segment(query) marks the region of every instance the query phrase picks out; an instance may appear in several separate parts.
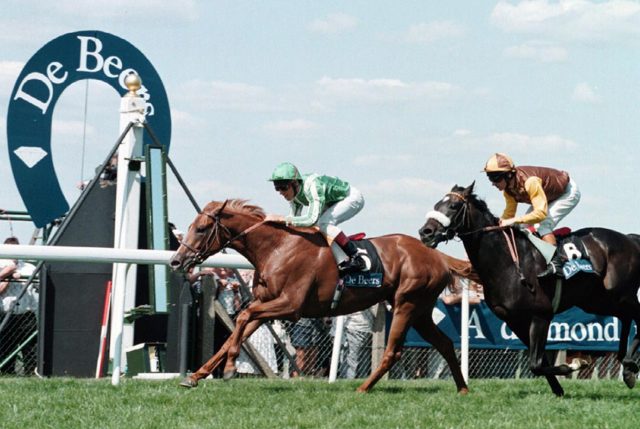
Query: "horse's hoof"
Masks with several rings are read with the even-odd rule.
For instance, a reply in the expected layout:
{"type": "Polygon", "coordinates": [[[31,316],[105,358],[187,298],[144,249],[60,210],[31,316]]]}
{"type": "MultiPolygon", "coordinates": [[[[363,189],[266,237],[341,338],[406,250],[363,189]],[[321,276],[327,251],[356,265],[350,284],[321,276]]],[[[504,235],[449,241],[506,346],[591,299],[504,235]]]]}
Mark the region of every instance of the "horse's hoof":
{"type": "Polygon", "coordinates": [[[233,370],[229,370],[224,372],[223,375],[223,379],[224,381],[228,381],[235,377],[236,371],[234,368],[233,370]]]}
{"type": "Polygon", "coordinates": [[[629,359],[630,360],[624,360],[623,362],[623,366],[625,370],[633,373],[636,374],[640,371],[640,368],[637,363],[633,360],[629,359]]]}
{"type": "Polygon", "coordinates": [[[466,387],[459,389],[458,392],[460,395],[467,395],[469,393],[469,389],[466,387]]]}
{"type": "Polygon", "coordinates": [[[625,369],[623,372],[623,380],[627,387],[630,389],[634,388],[636,381],[636,374],[625,369]]]}
{"type": "Polygon", "coordinates": [[[370,391],[362,387],[360,387],[356,389],[357,394],[358,393],[362,393],[365,394],[369,392],[370,391]]]}
{"type": "Polygon", "coordinates": [[[188,388],[193,388],[197,387],[198,383],[198,381],[190,377],[185,377],[179,384],[180,386],[188,388]]]}

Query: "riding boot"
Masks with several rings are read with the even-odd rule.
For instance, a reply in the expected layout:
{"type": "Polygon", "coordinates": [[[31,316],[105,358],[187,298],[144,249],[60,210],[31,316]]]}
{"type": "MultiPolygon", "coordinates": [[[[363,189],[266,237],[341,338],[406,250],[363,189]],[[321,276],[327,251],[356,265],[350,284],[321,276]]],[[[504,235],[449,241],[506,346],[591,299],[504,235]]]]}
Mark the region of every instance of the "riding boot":
{"type": "Polygon", "coordinates": [[[562,255],[557,251],[552,258],[544,271],[540,273],[537,277],[540,278],[549,277],[547,276],[555,275],[556,277],[563,278],[564,276],[562,269],[564,264],[564,259],[562,255]]]}
{"type": "Polygon", "coordinates": [[[335,239],[335,241],[342,249],[349,258],[346,260],[339,263],[338,267],[341,272],[350,272],[361,271],[366,268],[366,263],[362,257],[358,252],[358,249],[354,242],[350,240],[341,232],[335,239]]]}

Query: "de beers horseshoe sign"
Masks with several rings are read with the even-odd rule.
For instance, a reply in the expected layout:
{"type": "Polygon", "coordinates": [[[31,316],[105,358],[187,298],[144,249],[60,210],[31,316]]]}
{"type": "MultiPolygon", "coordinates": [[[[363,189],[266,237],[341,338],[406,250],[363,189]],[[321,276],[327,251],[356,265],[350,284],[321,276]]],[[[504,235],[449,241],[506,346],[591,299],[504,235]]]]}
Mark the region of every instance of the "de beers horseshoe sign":
{"type": "MultiPolygon", "coordinates": [[[[168,149],[171,135],[171,120],[167,94],[159,76],[153,66],[141,52],[127,41],[108,33],[97,31],[82,31],[63,35],[47,43],[27,62],[18,78],[11,95],[7,117],[7,138],[10,161],[15,181],[24,203],[36,226],[42,227],[69,211],[69,205],[64,196],[55,172],[52,157],[51,138],[52,118],[55,104],[66,87],[80,80],[93,79],[105,82],[123,96],[127,91],[124,82],[126,76],[134,71],[143,78],[143,86],[137,93],[147,101],[146,119],[158,138],[168,149]]],[[[145,134],[145,144],[150,143],[149,136],[145,134]]],[[[118,136],[114,136],[114,143],[118,136]]]]}

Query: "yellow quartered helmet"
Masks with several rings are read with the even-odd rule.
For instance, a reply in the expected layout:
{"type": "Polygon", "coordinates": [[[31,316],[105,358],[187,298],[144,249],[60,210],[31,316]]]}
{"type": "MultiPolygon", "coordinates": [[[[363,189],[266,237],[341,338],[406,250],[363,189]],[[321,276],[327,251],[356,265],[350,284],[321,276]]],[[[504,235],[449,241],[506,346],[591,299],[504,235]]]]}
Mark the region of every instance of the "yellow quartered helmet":
{"type": "Polygon", "coordinates": [[[490,157],[486,163],[484,170],[484,172],[488,173],[501,172],[507,172],[514,171],[515,167],[512,159],[507,155],[503,153],[496,153],[490,157]]]}

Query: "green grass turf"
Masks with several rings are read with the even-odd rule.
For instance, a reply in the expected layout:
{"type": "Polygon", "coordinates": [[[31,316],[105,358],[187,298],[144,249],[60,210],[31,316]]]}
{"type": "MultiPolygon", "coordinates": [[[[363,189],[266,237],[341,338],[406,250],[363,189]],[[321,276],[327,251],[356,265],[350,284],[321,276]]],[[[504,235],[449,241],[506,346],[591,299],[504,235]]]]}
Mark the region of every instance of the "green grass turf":
{"type": "Polygon", "coordinates": [[[177,387],[178,380],[160,381],[123,380],[119,386],[111,386],[110,380],[0,378],[0,427],[5,428],[245,428],[249,429],[316,428],[626,428],[638,427],[640,419],[637,410],[639,390],[628,390],[621,381],[560,380],[567,394],[562,398],[554,397],[543,379],[527,380],[473,380],[470,385],[471,393],[465,396],[457,395],[452,381],[381,381],[368,395],[354,392],[360,381],[340,381],[330,384],[323,380],[290,380],[238,379],[227,382],[219,380],[204,380],[196,390],[177,387]]]}

